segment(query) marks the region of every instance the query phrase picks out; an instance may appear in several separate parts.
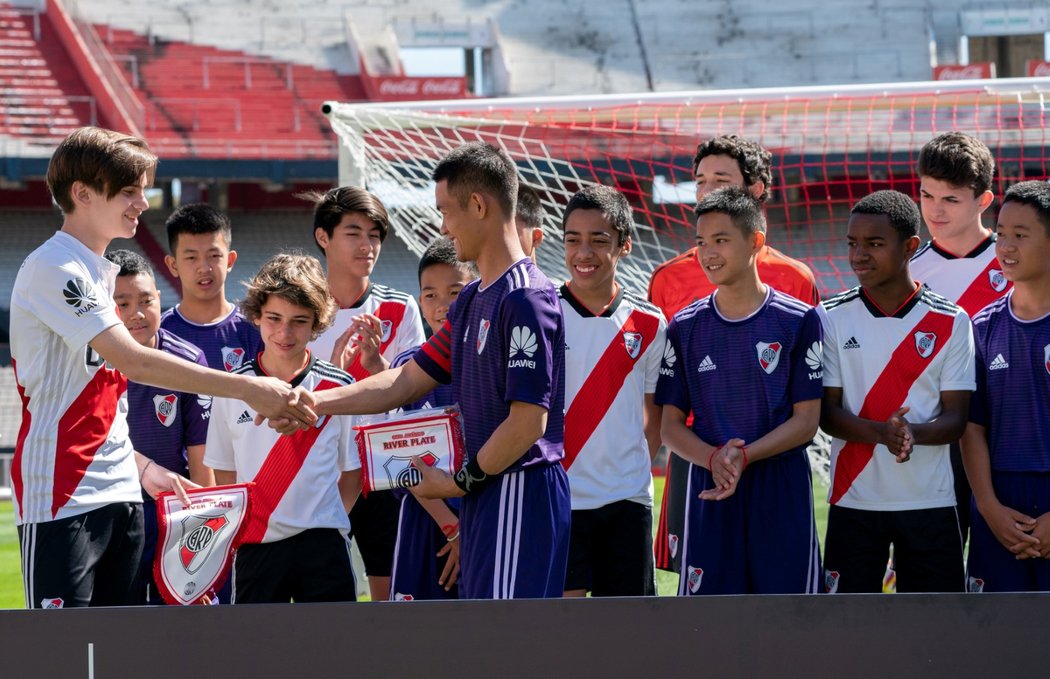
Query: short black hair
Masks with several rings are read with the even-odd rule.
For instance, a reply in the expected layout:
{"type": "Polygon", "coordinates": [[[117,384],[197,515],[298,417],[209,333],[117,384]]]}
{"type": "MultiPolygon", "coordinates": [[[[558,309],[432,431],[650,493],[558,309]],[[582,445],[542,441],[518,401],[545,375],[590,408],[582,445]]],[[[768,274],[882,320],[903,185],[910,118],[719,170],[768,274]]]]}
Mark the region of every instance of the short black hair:
{"type": "Polygon", "coordinates": [[[577,210],[598,210],[610,225],[617,233],[618,238],[617,245],[622,247],[634,234],[633,210],[627,200],[621,192],[612,187],[598,184],[585,187],[572,196],[567,205],[563,215],[562,226],[564,230],[571,213],[577,210]]]}
{"type": "Polygon", "coordinates": [[[155,280],[155,275],[153,270],[149,263],[142,255],[126,249],[117,249],[105,253],[105,258],[109,261],[119,266],[118,277],[133,276],[142,274],[146,275],[155,280]]]}
{"type": "Polygon", "coordinates": [[[995,169],[995,161],[989,148],[978,138],[961,132],[953,131],[939,135],[925,144],[920,151],[917,166],[919,177],[927,176],[947,183],[955,187],[970,187],[976,197],[991,189],[995,169]]]}
{"type": "Polygon", "coordinates": [[[194,203],[181,206],[170,215],[165,224],[170,254],[174,257],[179,235],[184,234],[203,234],[222,233],[228,248],[232,246],[232,232],[230,219],[227,215],[208,204],[202,203],[194,203]]]}
{"type": "Polygon", "coordinates": [[[454,149],[437,164],[432,177],[435,182],[445,181],[450,194],[456,197],[461,207],[465,206],[472,192],[485,193],[495,198],[506,218],[514,218],[519,183],[515,164],[506,152],[495,146],[481,142],[471,142],[454,149]]]}
{"type": "Polygon", "coordinates": [[[695,216],[697,221],[705,214],[718,212],[729,216],[733,224],[743,232],[745,236],[758,232],[766,233],[766,220],[762,210],[761,202],[752,195],[748,189],[735,186],[729,186],[714,191],[704,197],[695,208],[695,216]]]}
{"type": "Polygon", "coordinates": [[[325,251],[316,240],[316,229],[323,229],[330,238],[345,214],[359,213],[370,220],[379,230],[380,243],[384,242],[389,231],[390,221],[387,209],[378,197],[364,189],[352,186],[345,186],[332,189],[326,192],[313,191],[296,194],[297,197],[313,204],[314,208],[312,233],[316,244],[324,255],[325,251]]]}
{"type": "Polygon", "coordinates": [[[764,203],[769,197],[772,184],[772,154],[756,142],[733,134],[717,136],[698,145],[693,162],[693,173],[695,177],[700,162],[705,156],[724,155],[734,158],[737,162],[744,181],[745,187],[749,188],[759,181],[763,182],[764,190],[758,200],[764,203]]]}
{"type": "Polygon", "coordinates": [[[1031,180],[1017,183],[1010,187],[1006,192],[1003,199],[1003,205],[1009,202],[1013,202],[1030,206],[1035,210],[1046,231],[1050,236],[1050,184],[1044,181],[1031,180]]]}
{"type": "Polygon", "coordinates": [[[851,210],[851,214],[885,215],[899,235],[901,242],[919,234],[921,223],[921,215],[917,204],[910,196],[894,190],[881,190],[872,193],[860,199],[851,210]]]}
{"type": "Polygon", "coordinates": [[[531,187],[523,183],[519,182],[516,207],[515,212],[515,216],[521,219],[527,227],[534,228],[542,228],[545,212],[542,206],[539,194],[531,187]]]}
{"type": "Polygon", "coordinates": [[[465,271],[474,279],[480,276],[475,262],[465,262],[458,260],[453,242],[449,238],[441,237],[432,242],[422,254],[418,267],[418,276],[420,280],[424,271],[431,266],[442,264],[465,271]]]}

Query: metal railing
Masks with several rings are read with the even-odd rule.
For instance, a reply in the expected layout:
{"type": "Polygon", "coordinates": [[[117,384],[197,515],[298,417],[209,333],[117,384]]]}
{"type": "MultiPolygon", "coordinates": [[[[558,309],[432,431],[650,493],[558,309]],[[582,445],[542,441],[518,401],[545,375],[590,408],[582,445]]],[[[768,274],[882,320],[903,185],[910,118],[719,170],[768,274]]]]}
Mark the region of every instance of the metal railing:
{"type": "Polygon", "coordinates": [[[252,65],[284,69],[285,88],[289,90],[294,89],[293,64],[276,62],[268,59],[249,57],[217,57],[207,56],[202,58],[203,77],[202,81],[204,89],[210,89],[211,83],[211,69],[213,64],[243,64],[244,82],[245,89],[253,89],[252,65]]]}

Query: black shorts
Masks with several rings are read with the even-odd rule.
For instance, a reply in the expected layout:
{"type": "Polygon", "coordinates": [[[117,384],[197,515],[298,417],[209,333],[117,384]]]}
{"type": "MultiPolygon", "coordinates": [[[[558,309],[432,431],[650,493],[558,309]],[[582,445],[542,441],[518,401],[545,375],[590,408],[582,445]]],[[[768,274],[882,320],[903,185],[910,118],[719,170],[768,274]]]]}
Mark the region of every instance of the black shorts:
{"type": "Polygon", "coordinates": [[[569,554],[565,590],[590,590],[593,596],[651,596],[656,595],[652,541],[652,508],[625,499],[593,510],[572,510],[569,554]]]}
{"type": "Polygon", "coordinates": [[[27,608],[56,608],[133,605],[137,598],[134,586],[143,547],[143,512],[141,503],[114,503],[76,516],[46,522],[25,524],[18,527],[27,608]]]}
{"type": "Polygon", "coordinates": [[[234,558],[232,604],[258,603],[319,602],[343,602],[356,600],[356,582],[352,566],[349,541],[339,530],[330,528],[318,528],[307,530],[285,539],[263,544],[245,544],[238,548],[234,558]]]}
{"type": "Polygon", "coordinates": [[[898,592],[963,592],[964,586],[962,543],[955,507],[899,511],[870,511],[831,506],[829,510],[824,560],[825,591],[844,593],[881,593],[891,543],[893,547],[898,592]]]}
{"type": "Polygon", "coordinates": [[[400,498],[392,491],[373,491],[366,497],[362,496],[358,498],[349,515],[351,523],[351,537],[356,541],[364,562],[366,576],[389,577],[392,571],[393,556],[396,545],[400,507],[400,498]]]}
{"type": "Polygon", "coordinates": [[[664,493],[659,524],[657,530],[655,551],[656,567],[671,572],[680,573],[681,549],[685,524],[686,498],[689,476],[690,462],[669,451],[664,493]]]}

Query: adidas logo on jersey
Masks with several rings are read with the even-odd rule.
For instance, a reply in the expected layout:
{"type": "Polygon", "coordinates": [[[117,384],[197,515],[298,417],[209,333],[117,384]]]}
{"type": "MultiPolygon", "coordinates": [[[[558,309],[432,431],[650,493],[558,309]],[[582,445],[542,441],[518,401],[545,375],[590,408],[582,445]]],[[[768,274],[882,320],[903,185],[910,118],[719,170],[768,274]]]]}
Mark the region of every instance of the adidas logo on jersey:
{"type": "Polygon", "coordinates": [[[707,355],[701,362],[698,367],[698,372],[702,373],[716,370],[718,368],[709,355],[707,355]]]}
{"type": "Polygon", "coordinates": [[[674,373],[673,367],[676,361],[676,355],[669,339],[665,344],[662,362],[659,372],[662,376],[673,377],[674,373]]]}
{"type": "Polygon", "coordinates": [[[239,424],[243,424],[253,422],[253,418],[248,410],[244,410],[235,423],[239,424]]]}
{"type": "Polygon", "coordinates": [[[532,369],[536,368],[536,361],[531,360],[538,347],[538,343],[535,334],[526,326],[518,326],[512,329],[509,354],[511,359],[508,363],[508,368],[526,367],[532,369]]]}
{"type": "Polygon", "coordinates": [[[857,349],[861,348],[859,343],[855,337],[851,336],[844,344],[842,348],[845,350],[852,349],[857,349]]]}
{"type": "Polygon", "coordinates": [[[988,367],[988,371],[1005,369],[1009,367],[1009,363],[1008,363],[1000,352],[993,360],[988,367]]]}

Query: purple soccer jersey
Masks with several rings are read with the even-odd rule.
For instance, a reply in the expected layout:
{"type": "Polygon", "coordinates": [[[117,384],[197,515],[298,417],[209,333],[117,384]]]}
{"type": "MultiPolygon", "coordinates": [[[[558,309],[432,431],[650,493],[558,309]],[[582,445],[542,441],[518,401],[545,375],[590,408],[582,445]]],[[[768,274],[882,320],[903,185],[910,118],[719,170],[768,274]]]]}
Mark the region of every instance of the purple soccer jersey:
{"type": "Polygon", "coordinates": [[[162,314],[161,327],[203,350],[208,367],[229,372],[234,370],[242,364],[257,357],[264,347],[259,330],[236,308],[225,318],[217,322],[203,325],[190,322],[182,316],[176,306],[162,314]]]}
{"type": "MultiPolygon", "coordinates": [[[[129,436],[135,449],[165,468],[188,477],[187,446],[203,445],[207,437],[211,401],[210,397],[164,389],[129,381],[127,386],[129,436]]],[[[202,350],[161,328],[157,336],[157,349],[203,366],[207,365],[202,350]]]]}
{"type": "MultiPolygon", "coordinates": [[[[685,413],[694,412],[693,432],[708,445],[720,446],[733,437],[754,442],[792,417],[794,403],[821,398],[823,390],[822,347],[822,329],[816,310],[793,298],[770,288],[765,303],[747,318],[730,321],[720,315],[714,305],[715,293],[690,305],[674,316],[671,322],[655,398],[657,405],[673,405],[685,413]]],[[[804,444],[784,454],[806,449],[804,444]]]]}
{"type": "Polygon", "coordinates": [[[556,288],[527,258],[516,263],[484,290],[476,280],[464,287],[450,309],[445,326],[415,353],[414,359],[431,377],[443,384],[451,383],[453,402],[459,403],[463,413],[467,458],[473,458],[496,429],[508,417],[511,401],[518,401],[540,405],[549,411],[547,426],[543,436],[518,460],[504,471],[511,472],[530,466],[557,462],[564,456],[564,324],[556,288]]]}
{"type": "Polygon", "coordinates": [[[986,428],[992,470],[1000,472],[1050,472],[1050,391],[1050,315],[1028,322],[1015,317],[1010,308],[1011,293],[987,306],[973,318],[976,361],[976,390],[971,401],[970,421],[986,428]]]}

